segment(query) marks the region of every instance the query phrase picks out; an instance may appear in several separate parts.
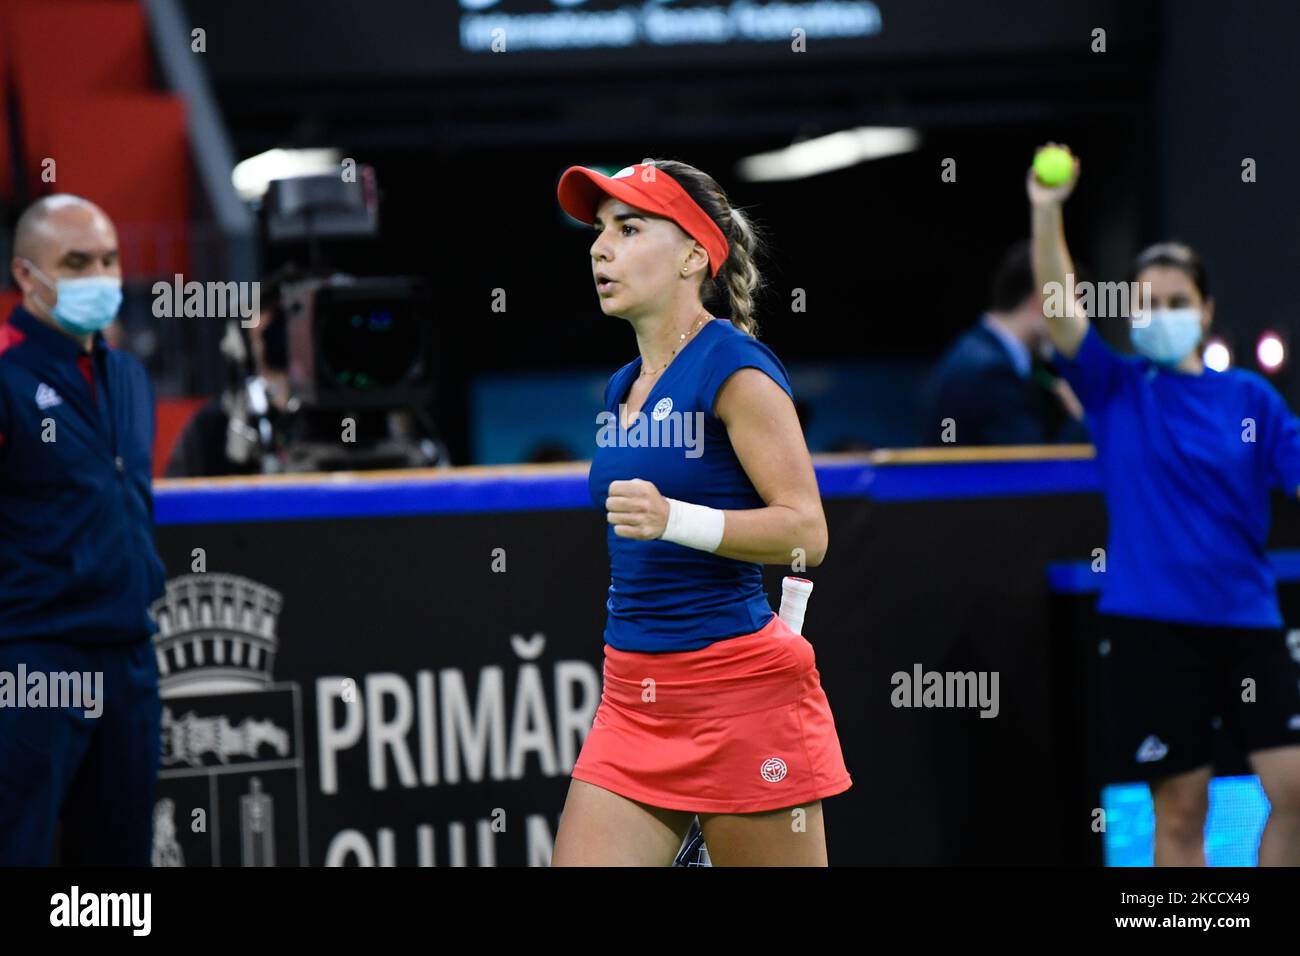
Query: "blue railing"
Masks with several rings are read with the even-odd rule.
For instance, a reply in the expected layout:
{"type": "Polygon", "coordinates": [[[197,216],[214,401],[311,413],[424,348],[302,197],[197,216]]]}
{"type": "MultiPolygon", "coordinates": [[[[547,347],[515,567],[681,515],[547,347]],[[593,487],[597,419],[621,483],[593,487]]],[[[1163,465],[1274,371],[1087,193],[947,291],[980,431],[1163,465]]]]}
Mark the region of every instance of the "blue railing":
{"type": "MultiPolygon", "coordinates": [[[[160,482],[157,488],[157,522],[162,525],[236,521],[297,520],[321,518],[593,508],[587,485],[587,464],[576,463],[551,466],[502,466],[372,474],[322,475],[268,479],[160,482]]],[[[956,499],[1091,492],[1099,491],[1097,470],[1092,459],[961,461],[878,461],[860,457],[842,460],[819,456],[814,465],[823,498],[860,497],[883,502],[956,499]]]]}

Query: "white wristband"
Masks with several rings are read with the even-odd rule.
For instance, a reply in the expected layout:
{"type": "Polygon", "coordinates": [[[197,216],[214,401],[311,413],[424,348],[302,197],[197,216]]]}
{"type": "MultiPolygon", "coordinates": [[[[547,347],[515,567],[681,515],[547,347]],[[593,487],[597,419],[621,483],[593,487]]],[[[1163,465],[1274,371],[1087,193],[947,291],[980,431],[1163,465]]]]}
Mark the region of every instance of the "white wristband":
{"type": "Polygon", "coordinates": [[[662,540],[709,552],[716,551],[724,536],[725,513],[721,510],[669,498],[665,498],[669,505],[669,513],[665,529],[661,536],[662,540]]]}

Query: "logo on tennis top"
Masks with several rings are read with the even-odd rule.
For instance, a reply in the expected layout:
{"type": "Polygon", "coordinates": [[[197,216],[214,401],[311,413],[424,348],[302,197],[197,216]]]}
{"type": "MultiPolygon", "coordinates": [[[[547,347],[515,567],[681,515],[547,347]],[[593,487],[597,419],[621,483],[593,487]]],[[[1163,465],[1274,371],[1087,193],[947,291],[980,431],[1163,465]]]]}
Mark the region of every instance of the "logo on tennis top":
{"type": "Polygon", "coordinates": [[[652,412],[652,417],[654,421],[663,421],[671,411],[673,406],[673,402],[671,397],[665,397],[656,404],[652,412]]]}
{"type": "Polygon", "coordinates": [[[1136,756],[1136,762],[1154,762],[1162,759],[1168,754],[1168,746],[1155,735],[1151,735],[1144,740],[1138,749],[1136,756]]]}
{"type": "Polygon", "coordinates": [[[760,769],[760,773],[765,781],[774,783],[780,781],[786,777],[788,770],[786,763],[780,757],[770,757],[764,761],[760,769]]]}

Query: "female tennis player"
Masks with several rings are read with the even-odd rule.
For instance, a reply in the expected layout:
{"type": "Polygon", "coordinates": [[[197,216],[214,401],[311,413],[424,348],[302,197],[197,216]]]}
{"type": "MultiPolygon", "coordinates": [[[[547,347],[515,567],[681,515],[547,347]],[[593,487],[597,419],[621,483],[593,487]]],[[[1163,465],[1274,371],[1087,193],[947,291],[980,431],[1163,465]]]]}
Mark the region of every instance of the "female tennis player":
{"type": "MultiPolygon", "coordinates": [[[[1214,371],[1202,362],[1199,346],[1214,314],[1204,265],[1196,253],[1179,243],[1160,243],[1138,255],[1132,280],[1150,284],[1150,302],[1134,313],[1130,336],[1139,358],[1123,357],[1109,347],[1068,295],[1059,298],[1064,314],[1047,316],[1062,372],[1082,401],[1094,439],[1109,519],[1106,567],[1100,601],[1104,737],[1111,780],[1146,780],[1151,788],[1156,816],[1155,864],[1204,865],[1203,835],[1212,767],[1212,728],[1221,720],[1257,773],[1272,809],[1259,846],[1259,864],[1300,866],[1300,649],[1288,650],[1265,544],[1270,520],[1270,488],[1300,494],[1300,426],[1271,384],[1246,370],[1214,371]]],[[[1062,206],[1078,179],[1078,160],[1068,183],[1046,188],[1029,172],[1035,270],[1040,287],[1064,282],[1074,269],[1064,236],[1062,206]]]]}
{"type": "Polygon", "coordinates": [[[670,865],[697,815],[713,865],[827,865],[821,800],[852,786],[810,644],[773,614],[763,587],[761,564],[822,563],[828,536],[814,472],[793,403],[786,369],[755,335],[753,296],[758,284],[755,229],[708,175],[681,162],[648,160],[609,176],[575,165],[558,182],[559,205],[573,218],[595,226],[590,265],[603,312],[626,320],[635,334],[640,356],[617,371],[608,384],[589,480],[593,503],[607,513],[611,573],[605,634],[604,689],[594,722],[575,765],[556,840],[552,865],[670,865]],[[705,307],[713,302],[725,303],[731,318],[715,318],[705,307]]]}

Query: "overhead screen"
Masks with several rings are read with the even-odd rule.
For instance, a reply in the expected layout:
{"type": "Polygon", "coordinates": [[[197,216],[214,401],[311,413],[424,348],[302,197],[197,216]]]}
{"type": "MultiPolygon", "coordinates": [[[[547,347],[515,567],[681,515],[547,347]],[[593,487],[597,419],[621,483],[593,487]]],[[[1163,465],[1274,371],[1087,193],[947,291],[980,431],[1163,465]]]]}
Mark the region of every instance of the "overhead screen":
{"type": "Polygon", "coordinates": [[[265,76],[316,77],[418,75],[482,75],[599,68],[615,75],[638,70],[782,63],[792,66],[826,60],[997,56],[1053,53],[1080,56],[1130,56],[1143,51],[1153,15],[1151,3],[1116,0],[1084,0],[1066,5],[1023,0],[972,3],[967,0],[434,0],[399,0],[359,6],[352,0],[225,0],[220,3],[188,0],[187,6],[194,24],[204,26],[210,37],[232,34],[237,43],[209,42],[208,61],[219,77],[239,80],[265,76]],[[1098,30],[1104,31],[1103,52],[1095,52],[1098,30]]]}
{"type": "Polygon", "coordinates": [[[873,0],[799,0],[795,2],[761,3],[750,0],[696,0],[652,0],[639,5],[617,0],[549,0],[540,6],[523,0],[459,0],[461,13],[458,34],[460,49],[468,53],[494,53],[612,49],[658,49],[680,46],[721,46],[731,44],[795,44],[800,37],[814,40],[878,38],[882,30],[882,12],[873,0]]]}

